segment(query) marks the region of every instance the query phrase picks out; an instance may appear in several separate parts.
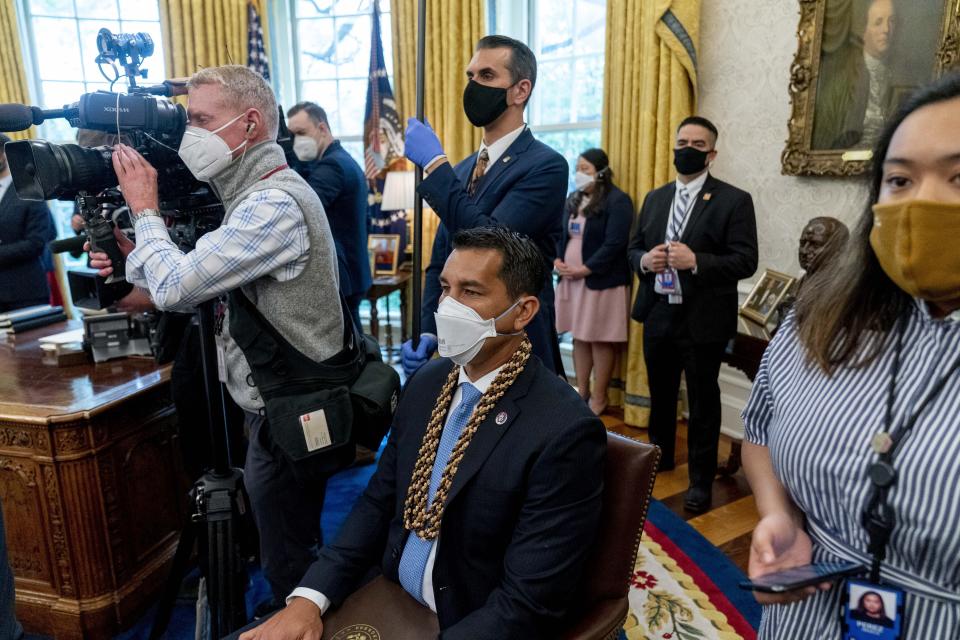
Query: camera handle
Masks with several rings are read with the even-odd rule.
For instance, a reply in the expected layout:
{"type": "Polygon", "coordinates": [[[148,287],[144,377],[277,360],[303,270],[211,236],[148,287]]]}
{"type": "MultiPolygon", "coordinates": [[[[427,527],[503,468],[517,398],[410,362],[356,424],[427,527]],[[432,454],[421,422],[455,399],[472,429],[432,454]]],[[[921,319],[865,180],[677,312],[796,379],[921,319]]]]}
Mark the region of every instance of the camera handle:
{"type": "Polygon", "coordinates": [[[126,284],[125,275],[125,259],[119,248],[112,226],[101,214],[101,204],[113,202],[112,198],[102,198],[81,193],[76,198],[79,212],[84,221],[84,228],[90,244],[91,251],[105,252],[111,261],[113,272],[105,281],[107,284],[120,283],[126,284]]]}

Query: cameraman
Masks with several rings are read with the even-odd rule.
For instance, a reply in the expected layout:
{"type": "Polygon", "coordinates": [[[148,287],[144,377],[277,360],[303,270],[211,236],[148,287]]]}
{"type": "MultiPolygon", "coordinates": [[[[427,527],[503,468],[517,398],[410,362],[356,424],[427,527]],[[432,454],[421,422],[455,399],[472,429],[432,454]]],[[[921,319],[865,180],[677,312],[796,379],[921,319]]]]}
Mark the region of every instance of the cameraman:
{"type": "MultiPolygon", "coordinates": [[[[222,226],[200,237],[194,250],[184,255],[171,240],[158,209],[157,171],[135,150],[121,143],[114,149],[113,164],[135,226],[137,246],[117,236],[127,260],[127,279],[147,288],[159,309],[184,309],[239,289],[253,304],[267,322],[301,353],[319,363],[342,350],[344,331],[342,311],[339,303],[337,261],[331,233],[321,202],[313,189],[286,165],[283,151],[276,143],[279,111],[270,87],[258,74],[238,64],[200,70],[189,80],[188,126],[180,146],[180,157],[198,180],[209,182],[226,207],[222,226]]],[[[245,465],[245,482],[260,535],[262,567],[272,589],[276,606],[284,601],[315,557],[321,537],[319,522],[327,479],[324,475],[308,483],[297,480],[292,466],[271,440],[262,397],[252,382],[250,365],[227,328],[236,330],[227,319],[220,323],[226,383],[230,395],[245,410],[250,442],[245,465]]],[[[91,262],[105,276],[112,272],[105,254],[93,254],[91,262]]]]}

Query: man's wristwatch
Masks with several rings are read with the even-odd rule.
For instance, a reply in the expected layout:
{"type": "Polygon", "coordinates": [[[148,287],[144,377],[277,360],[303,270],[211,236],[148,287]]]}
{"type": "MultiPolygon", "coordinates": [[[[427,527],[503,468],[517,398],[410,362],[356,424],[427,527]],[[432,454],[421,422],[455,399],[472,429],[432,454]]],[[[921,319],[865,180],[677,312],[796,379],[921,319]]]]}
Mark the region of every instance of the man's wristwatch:
{"type": "Polygon", "coordinates": [[[142,218],[150,216],[162,217],[158,210],[150,208],[146,208],[136,212],[131,210],[130,215],[131,222],[135,223],[142,218]]]}

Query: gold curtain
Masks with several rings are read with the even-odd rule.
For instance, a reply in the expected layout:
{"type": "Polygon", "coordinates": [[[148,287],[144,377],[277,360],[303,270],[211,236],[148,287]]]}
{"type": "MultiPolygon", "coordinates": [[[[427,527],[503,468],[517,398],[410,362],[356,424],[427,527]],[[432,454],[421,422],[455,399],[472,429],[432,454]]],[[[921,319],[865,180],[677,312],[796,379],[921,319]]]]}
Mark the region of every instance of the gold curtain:
{"type": "MultiPolygon", "coordinates": [[[[462,93],[465,82],[464,72],[473,54],[476,43],[485,33],[483,0],[427,0],[424,94],[424,115],[436,132],[451,163],[455,164],[478,149],[481,137],[480,130],[471,126],[462,110],[462,93]]],[[[394,71],[394,90],[402,123],[405,129],[407,118],[416,116],[416,77],[418,0],[393,0],[391,4],[394,71]]],[[[428,260],[439,221],[436,215],[425,211],[423,219],[423,242],[424,254],[428,260]]]]}
{"type": "MultiPolygon", "coordinates": [[[[25,68],[20,46],[20,38],[14,0],[0,0],[0,103],[11,103],[32,104],[29,98],[25,68]]],[[[31,127],[28,131],[8,133],[10,139],[24,139],[36,137],[35,127],[31,127]]]]}
{"type": "MultiPolygon", "coordinates": [[[[602,144],[618,177],[618,186],[631,196],[638,211],[647,192],[673,179],[672,152],[675,130],[681,120],[695,112],[697,86],[696,53],[699,41],[700,0],[607,0],[607,17],[604,114],[602,128],[602,144]]],[[[642,325],[631,321],[627,354],[620,373],[627,383],[624,405],[625,422],[635,426],[646,426],[649,418],[649,391],[642,346],[642,325]]]]}
{"type": "MultiPolygon", "coordinates": [[[[248,50],[248,0],[159,0],[162,36],[164,41],[164,55],[167,72],[170,77],[188,77],[202,68],[231,64],[247,65],[248,50]]],[[[267,33],[267,14],[264,0],[252,0],[259,14],[265,37],[267,33]]]]}

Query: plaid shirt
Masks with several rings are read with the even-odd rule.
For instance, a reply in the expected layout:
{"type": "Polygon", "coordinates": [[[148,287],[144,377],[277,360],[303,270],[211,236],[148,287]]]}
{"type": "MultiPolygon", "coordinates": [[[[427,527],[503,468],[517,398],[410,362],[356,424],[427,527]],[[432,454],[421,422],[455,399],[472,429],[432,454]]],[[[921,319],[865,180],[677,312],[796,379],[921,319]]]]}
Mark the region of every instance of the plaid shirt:
{"type": "Polygon", "coordinates": [[[282,281],[293,279],[304,270],[309,258],[309,234],[302,212],[294,200],[282,190],[269,189],[251,193],[235,209],[225,224],[201,237],[193,250],[185,254],[172,242],[163,219],[155,216],[146,216],[135,222],[136,247],[127,258],[127,278],[129,282],[149,290],[155,305],[161,310],[186,310],[201,302],[221,295],[266,276],[282,281]]]}

